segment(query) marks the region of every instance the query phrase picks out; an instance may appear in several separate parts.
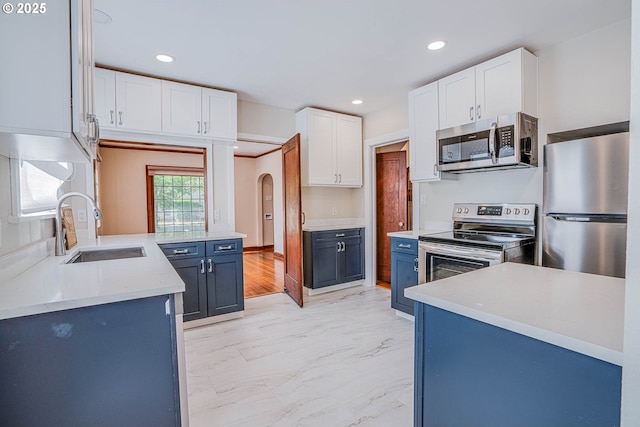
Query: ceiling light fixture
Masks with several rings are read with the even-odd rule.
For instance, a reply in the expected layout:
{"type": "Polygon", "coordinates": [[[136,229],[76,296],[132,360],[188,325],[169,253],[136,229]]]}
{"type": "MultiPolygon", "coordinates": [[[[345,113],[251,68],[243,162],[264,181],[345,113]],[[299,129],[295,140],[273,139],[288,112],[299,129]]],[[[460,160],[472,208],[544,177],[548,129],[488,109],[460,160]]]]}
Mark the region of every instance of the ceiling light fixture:
{"type": "Polygon", "coordinates": [[[357,105],[363,104],[363,100],[357,99],[356,99],[352,101],[352,104],[357,105]]]}
{"type": "Polygon", "coordinates": [[[157,56],[156,54],[156,59],[161,62],[168,63],[170,63],[174,61],[175,60],[172,56],[165,54],[158,54],[157,56]]]}
{"type": "Polygon", "coordinates": [[[239,149],[239,146],[235,145],[233,147],[234,151],[235,150],[239,149]]]}
{"type": "Polygon", "coordinates": [[[428,45],[428,49],[431,50],[438,50],[442,48],[446,45],[446,42],[444,41],[434,41],[428,45]]]}

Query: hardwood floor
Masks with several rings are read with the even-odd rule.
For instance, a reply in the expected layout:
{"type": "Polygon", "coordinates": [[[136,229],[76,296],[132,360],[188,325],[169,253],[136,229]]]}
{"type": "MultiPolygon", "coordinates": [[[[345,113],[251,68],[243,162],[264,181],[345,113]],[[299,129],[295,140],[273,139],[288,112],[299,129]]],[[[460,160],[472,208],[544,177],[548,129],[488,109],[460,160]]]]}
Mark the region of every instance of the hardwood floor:
{"type": "Polygon", "coordinates": [[[269,249],[245,252],[243,255],[244,265],[244,297],[249,298],[283,292],[284,286],[284,271],[283,260],[273,257],[273,247],[269,249]]]}
{"type": "Polygon", "coordinates": [[[383,281],[381,280],[377,280],[376,285],[377,286],[386,289],[390,290],[391,288],[391,284],[388,282],[383,281]]]}

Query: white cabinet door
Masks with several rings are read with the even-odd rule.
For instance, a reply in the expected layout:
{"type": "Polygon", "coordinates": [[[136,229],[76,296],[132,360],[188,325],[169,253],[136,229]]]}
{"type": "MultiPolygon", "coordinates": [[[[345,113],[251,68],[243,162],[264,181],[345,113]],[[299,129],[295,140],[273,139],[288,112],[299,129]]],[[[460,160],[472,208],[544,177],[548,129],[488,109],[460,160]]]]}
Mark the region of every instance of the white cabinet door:
{"type": "Polygon", "coordinates": [[[308,123],[307,157],[305,160],[307,163],[308,176],[307,185],[335,185],[338,181],[338,174],[336,164],[335,140],[336,130],[336,117],[335,113],[313,109],[308,109],[307,117],[308,123]]]}
{"type": "Polygon", "coordinates": [[[438,128],[438,81],[409,92],[410,161],[410,178],[412,182],[440,180],[440,174],[437,168],[438,158],[436,132],[438,128]]]}
{"type": "Polygon", "coordinates": [[[203,136],[210,138],[237,139],[237,94],[218,90],[202,88],[202,108],[203,136]]]}
{"type": "Polygon", "coordinates": [[[94,78],[94,113],[98,119],[101,128],[116,128],[116,94],[115,85],[116,75],[115,71],[96,68],[94,78]]]}
{"type": "Polygon", "coordinates": [[[519,49],[480,64],[475,67],[476,94],[476,119],[481,120],[522,111],[522,49],[519,49]]]}
{"type": "Polygon", "coordinates": [[[353,186],[358,187],[362,186],[362,119],[359,117],[340,114],[336,114],[336,158],[338,178],[338,184],[341,186],[353,186]]]}
{"type": "Polygon", "coordinates": [[[3,14],[0,25],[0,53],[2,60],[0,67],[0,131],[10,133],[19,133],[32,135],[57,136],[69,138],[71,134],[71,116],[70,99],[71,93],[69,37],[70,21],[69,2],[51,2],[46,4],[46,13],[31,16],[27,15],[3,14]]]}
{"type": "Polygon", "coordinates": [[[475,121],[475,71],[473,67],[446,77],[438,81],[439,101],[439,120],[441,129],[457,126],[475,121]]]}
{"type": "Polygon", "coordinates": [[[116,72],[116,105],[117,109],[116,122],[119,129],[126,130],[156,132],[161,132],[162,127],[161,100],[161,81],[156,79],[116,72]]]}
{"type": "Polygon", "coordinates": [[[196,86],[166,81],[161,81],[162,91],[162,132],[167,133],[180,134],[194,136],[198,136],[203,134],[203,126],[201,114],[202,102],[202,89],[196,86]]]}

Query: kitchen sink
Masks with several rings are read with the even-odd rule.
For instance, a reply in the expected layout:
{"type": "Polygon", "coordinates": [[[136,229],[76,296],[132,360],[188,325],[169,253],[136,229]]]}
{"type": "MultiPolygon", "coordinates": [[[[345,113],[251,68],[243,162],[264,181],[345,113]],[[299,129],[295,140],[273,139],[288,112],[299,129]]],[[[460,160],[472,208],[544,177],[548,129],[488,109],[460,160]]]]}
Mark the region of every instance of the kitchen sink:
{"type": "Polygon", "coordinates": [[[67,264],[99,261],[120,259],[141,257],[145,257],[146,255],[143,247],[128,247],[126,248],[103,249],[89,250],[81,250],[79,252],[66,262],[67,264]]]}

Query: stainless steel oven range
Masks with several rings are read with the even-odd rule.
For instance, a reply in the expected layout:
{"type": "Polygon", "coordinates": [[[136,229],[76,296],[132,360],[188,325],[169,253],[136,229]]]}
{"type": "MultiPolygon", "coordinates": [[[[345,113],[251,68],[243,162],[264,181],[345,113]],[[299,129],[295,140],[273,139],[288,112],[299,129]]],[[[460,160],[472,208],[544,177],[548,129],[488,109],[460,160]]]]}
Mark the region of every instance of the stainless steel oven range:
{"type": "Polygon", "coordinates": [[[534,264],[536,253],[536,230],[537,206],[533,204],[497,204],[455,203],[453,210],[453,231],[419,236],[419,283],[424,284],[440,279],[505,262],[514,262],[534,264]]]}

